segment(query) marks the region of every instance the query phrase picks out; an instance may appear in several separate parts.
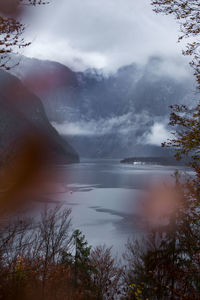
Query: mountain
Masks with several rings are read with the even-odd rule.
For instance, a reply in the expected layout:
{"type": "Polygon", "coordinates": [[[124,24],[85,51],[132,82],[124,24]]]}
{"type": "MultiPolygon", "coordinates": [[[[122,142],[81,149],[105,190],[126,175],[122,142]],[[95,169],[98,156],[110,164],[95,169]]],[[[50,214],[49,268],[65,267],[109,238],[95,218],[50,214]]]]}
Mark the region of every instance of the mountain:
{"type": "Polygon", "coordinates": [[[194,88],[194,82],[190,73],[185,68],[183,74],[178,74],[177,68],[170,70],[171,62],[159,57],[151,57],[144,66],[134,64],[123,67],[110,75],[94,69],[90,69],[83,72],[75,72],[67,67],[55,62],[38,60],[20,56],[20,65],[12,69],[12,72],[22,80],[24,84],[41,98],[47,115],[53,126],[77,149],[81,157],[111,157],[116,158],[136,156],[159,156],[168,155],[168,151],[160,148],[161,139],[168,138],[169,105],[182,103],[191,104],[195,101],[194,88]]]}
{"type": "Polygon", "coordinates": [[[5,71],[0,70],[0,139],[1,159],[9,152],[13,152],[19,143],[23,144],[27,138],[29,141],[31,136],[33,136],[40,141],[42,146],[41,150],[45,156],[51,158],[53,162],[57,163],[60,162],[70,163],[79,161],[78,155],[71,145],[59,135],[55,128],[53,128],[48,119],[44,110],[41,100],[24,86],[19,79],[5,71]]]}

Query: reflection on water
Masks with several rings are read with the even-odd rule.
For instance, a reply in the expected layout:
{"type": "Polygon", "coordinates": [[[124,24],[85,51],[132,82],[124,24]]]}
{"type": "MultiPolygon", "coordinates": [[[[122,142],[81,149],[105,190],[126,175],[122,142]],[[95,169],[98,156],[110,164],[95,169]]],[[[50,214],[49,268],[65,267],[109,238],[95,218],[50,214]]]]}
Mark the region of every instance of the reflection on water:
{"type": "MultiPolygon", "coordinates": [[[[144,191],[148,184],[171,175],[175,171],[176,167],[172,166],[144,165],[129,165],[121,164],[115,160],[83,160],[80,164],[68,165],[58,167],[64,181],[63,184],[67,184],[67,191],[54,195],[55,199],[63,202],[63,204],[72,209],[73,226],[80,229],[85,234],[88,241],[93,246],[101,244],[113,245],[115,252],[121,253],[127,240],[131,236],[140,237],[142,233],[142,229],[139,223],[139,202],[144,191]]],[[[187,170],[183,167],[177,167],[181,172],[185,172],[187,170]]]]}

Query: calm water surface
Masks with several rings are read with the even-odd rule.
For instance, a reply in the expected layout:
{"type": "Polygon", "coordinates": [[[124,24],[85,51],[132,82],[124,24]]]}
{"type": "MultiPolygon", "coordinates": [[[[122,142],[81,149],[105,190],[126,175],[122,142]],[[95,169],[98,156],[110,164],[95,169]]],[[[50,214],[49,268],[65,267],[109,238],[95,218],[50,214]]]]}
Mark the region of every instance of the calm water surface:
{"type": "MultiPolygon", "coordinates": [[[[125,244],[130,236],[137,238],[141,236],[142,230],[139,224],[139,203],[146,187],[149,183],[166,178],[172,174],[177,167],[171,166],[145,165],[135,165],[121,164],[116,160],[82,160],[80,164],[66,165],[59,167],[59,171],[62,175],[63,181],[62,183],[67,189],[61,193],[55,194],[56,200],[62,201],[63,205],[72,209],[72,219],[73,227],[81,230],[85,235],[90,245],[95,246],[101,244],[105,244],[108,246],[113,246],[113,251],[121,255],[124,249],[125,244]]],[[[183,167],[179,168],[182,173],[187,169],[183,167]]]]}

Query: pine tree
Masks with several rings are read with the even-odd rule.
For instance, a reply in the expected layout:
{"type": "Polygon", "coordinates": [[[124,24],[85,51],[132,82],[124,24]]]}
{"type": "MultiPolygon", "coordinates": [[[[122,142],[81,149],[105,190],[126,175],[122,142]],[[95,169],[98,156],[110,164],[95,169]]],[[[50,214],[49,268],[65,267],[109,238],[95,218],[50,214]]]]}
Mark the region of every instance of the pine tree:
{"type": "Polygon", "coordinates": [[[90,282],[91,277],[90,277],[93,270],[93,268],[91,265],[90,260],[90,256],[91,246],[89,246],[87,241],[86,241],[85,237],[81,232],[81,231],[77,229],[73,233],[72,237],[73,237],[74,250],[74,254],[63,252],[62,257],[62,261],[61,259],[62,264],[69,264],[71,267],[73,271],[74,275],[74,286],[76,287],[79,285],[84,285],[85,288],[89,287],[91,282],[90,282]]]}

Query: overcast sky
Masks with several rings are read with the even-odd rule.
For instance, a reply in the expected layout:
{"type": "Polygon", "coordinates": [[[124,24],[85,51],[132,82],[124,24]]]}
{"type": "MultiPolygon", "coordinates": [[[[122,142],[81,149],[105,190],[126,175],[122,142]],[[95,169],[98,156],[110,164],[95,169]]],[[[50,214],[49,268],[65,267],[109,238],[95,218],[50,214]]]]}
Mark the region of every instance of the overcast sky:
{"type": "Polygon", "coordinates": [[[181,58],[181,45],[177,43],[178,31],[178,26],[175,22],[172,17],[157,15],[152,11],[152,7],[149,0],[50,0],[51,4],[41,7],[31,9],[32,14],[27,17],[26,21],[29,25],[27,29],[27,37],[32,40],[32,45],[24,50],[24,54],[28,56],[58,61],[77,70],[82,70],[89,67],[102,68],[112,71],[123,65],[129,64],[133,62],[143,63],[147,60],[149,56],[156,55],[177,57],[181,58]]]}

